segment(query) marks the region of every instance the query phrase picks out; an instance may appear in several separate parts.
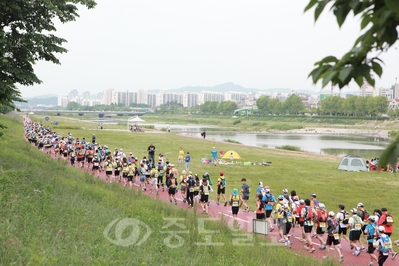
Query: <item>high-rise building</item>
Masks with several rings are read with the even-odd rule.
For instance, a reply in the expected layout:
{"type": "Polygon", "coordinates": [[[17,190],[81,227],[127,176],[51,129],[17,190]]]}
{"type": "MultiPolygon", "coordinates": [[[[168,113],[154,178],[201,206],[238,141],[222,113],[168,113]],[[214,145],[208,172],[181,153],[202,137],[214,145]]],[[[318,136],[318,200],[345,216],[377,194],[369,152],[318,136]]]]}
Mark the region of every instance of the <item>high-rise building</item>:
{"type": "Polygon", "coordinates": [[[78,91],[77,90],[73,90],[69,92],[68,95],[68,99],[72,99],[76,97],[78,97],[78,91]]]}
{"type": "Polygon", "coordinates": [[[137,93],[137,103],[140,104],[148,104],[147,99],[148,101],[147,96],[147,92],[143,90],[139,90],[137,93]]]}
{"type": "Polygon", "coordinates": [[[224,101],[224,97],[223,93],[217,92],[203,92],[203,103],[209,101],[213,101],[220,102],[224,101]]]}
{"type": "Polygon", "coordinates": [[[118,102],[118,93],[113,89],[109,89],[104,91],[103,100],[103,104],[106,105],[110,105],[118,102]]]}
{"type": "Polygon", "coordinates": [[[90,92],[88,91],[85,91],[85,93],[84,91],[82,95],[83,99],[90,99],[90,92]]]}
{"type": "Polygon", "coordinates": [[[182,95],[182,103],[183,107],[187,107],[189,108],[200,105],[199,104],[199,97],[198,93],[194,93],[184,92],[182,95]]]}
{"type": "Polygon", "coordinates": [[[376,97],[374,96],[379,96],[379,90],[375,88],[369,84],[365,81],[363,85],[361,86],[360,91],[360,96],[365,96],[363,97],[369,96],[376,97]]]}
{"type": "Polygon", "coordinates": [[[152,108],[158,106],[156,105],[157,99],[157,95],[154,93],[148,93],[147,96],[147,102],[148,106],[152,108]]]}

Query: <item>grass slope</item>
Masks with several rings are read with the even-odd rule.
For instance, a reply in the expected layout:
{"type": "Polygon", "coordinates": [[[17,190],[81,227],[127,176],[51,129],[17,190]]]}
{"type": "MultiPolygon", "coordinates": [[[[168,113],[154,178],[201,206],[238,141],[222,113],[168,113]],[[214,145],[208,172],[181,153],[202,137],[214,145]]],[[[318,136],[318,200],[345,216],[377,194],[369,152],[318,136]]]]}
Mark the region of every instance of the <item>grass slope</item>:
{"type": "MultiPolygon", "coordinates": [[[[252,241],[244,241],[247,236],[243,234],[239,238],[248,245],[234,245],[237,238],[232,231],[221,222],[206,222],[206,229],[219,232],[212,235],[212,241],[223,243],[223,245],[197,246],[197,242],[205,243],[206,235],[199,232],[197,214],[187,211],[157,200],[152,200],[138,192],[129,191],[120,186],[107,184],[76,169],[72,169],[60,161],[56,161],[38,151],[24,140],[21,119],[2,116],[2,121],[8,128],[0,141],[0,202],[1,206],[0,225],[0,265],[228,265],[332,265],[331,262],[316,261],[309,257],[299,257],[279,247],[262,247],[263,240],[255,236],[252,241]],[[160,232],[172,230],[178,232],[182,230],[175,226],[169,229],[161,228],[168,223],[170,218],[182,218],[180,222],[187,227],[188,234],[179,234],[182,239],[172,238],[168,245],[164,242],[169,234],[160,232]],[[128,236],[134,236],[129,242],[137,244],[128,246],[114,244],[109,240],[122,239],[129,240],[128,236]],[[123,227],[122,220],[128,218],[142,222],[123,227]],[[149,238],[138,245],[148,232],[148,227],[151,231],[149,238]],[[117,218],[116,225],[107,228],[117,218]],[[180,244],[184,244],[177,248],[172,247],[180,244]],[[122,226],[118,232],[117,225],[122,226]]],[[[137,135],[123,133],[101,132],[98,136],[100,143],[106,142],[112,147],[123,147],[139,155],[152,140],[160,151],[174,153],[179,145],[186,147],[195,154],[209,153],[209,147],[214,144],[172,135],[145,134],[137,135]]],[[[259,179],[270,180],[271,186],[278,187],[271,173],[277,171],[273,168],[231,166],[234,167],[226,170],[231,186],[238,185],[237,179],[244,175],[250,177],[252,184],[259,179]]],[[[258,150],[254,152],[247,148],[241,147],[238,151],[251,158],[259,157],[258,150]]],[[[193,171],[205,171],[205,165],[193,162],[193,171]]],[[[275,152],[270,158],[276,162],[285,153],[275,152]]],[[[74,136],[90,136],[89,132],[77,131],[74,136]]],[[[214,174],[220,167],[206,166],[214,174]]],[[[227,148],[227,144],[219,145],[227,148]]]]}

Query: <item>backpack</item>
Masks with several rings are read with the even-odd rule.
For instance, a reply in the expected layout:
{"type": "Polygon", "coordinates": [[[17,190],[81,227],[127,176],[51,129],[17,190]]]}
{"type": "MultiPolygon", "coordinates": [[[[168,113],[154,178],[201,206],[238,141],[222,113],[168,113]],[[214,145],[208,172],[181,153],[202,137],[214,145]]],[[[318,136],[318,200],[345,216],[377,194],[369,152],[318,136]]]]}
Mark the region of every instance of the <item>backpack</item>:
{"type": "Polygon", "coordinates": [[[394,221],[393,222],[393,218],[391,214],[387,214],[385,218],[384,224],[387,226],[392,226],[394,221]]]}
{"type": "Polygon", "coordinates": [[[390,252],[388,251],[392,248],[392,244],[390,239],[388,235],[385,235],[380,237],[381,242],[379,244],[379,250],[384,253],[390,252]],[[382,241],[382,246],[381,244],[382,241]]]}
{"type": "Polygon", "coordinates": [[[369,213],[365,210],[363,212],[362,210],[362,215],[359,217],[361,217],[363,221],[367,221],[369,217],[369,213]]]}
{"type": "Polygon", "coordinates": [[[316,217],[314,210],[309,206],[304,207],[306,208],[306,212],[305,219],[307,221],[314,221],[316,217]]]}
{"type": "Polygon", "coordinates": [[[343,211],[340,212],[343,214],[343,220],[341,220],[342,224],[348,224],[350,216],[349,213],[343,210],[343,211]]]}
{"type": "Polygon", "coordinates": [[[331,220],[333,224],[333,228],[330,228],[332,234],[338,234],[339,232],[339,225],[335,219],[328,218],[327,220],[331,220]]]}
{"type": "Polygon", "coordinates": [[[326,222],[328,217],[328,216],[327,212],[323,211],[321,211],[320,214],[320,216],[318,220],[320,222],[326,222]]]}
{"type": "Polygon", "coordinates": [[[226,181],[224,177],[221,182],[221,186],[224,187],[226,186],[226,181]]]}

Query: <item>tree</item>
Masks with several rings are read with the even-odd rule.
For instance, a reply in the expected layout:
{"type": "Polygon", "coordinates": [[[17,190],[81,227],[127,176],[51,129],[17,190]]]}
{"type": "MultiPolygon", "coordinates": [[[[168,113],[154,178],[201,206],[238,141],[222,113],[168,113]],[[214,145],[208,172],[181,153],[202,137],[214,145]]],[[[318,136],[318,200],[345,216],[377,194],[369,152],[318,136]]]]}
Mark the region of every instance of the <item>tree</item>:
{"type": "Polygon", "coordinates": [[[41,82],[34,72],[33,66],[37,61],[42,60],[49,61],[59,65],[59,60],[55,57],[55,53],[64,53],[68,51],[61,45],[67,41],[51,33],[56,31],[54,24],[55,18],[64,23],[73,21],[79,16],[77,12],[78,8],[75,4],[80,4],[90,8],[94,8],[96,4],[94,0],[19,0],[17,1],[0,1],[0,45],[1,49],[0,54],[0,104],[14,108],[14,101],[24,102],[16,84],[30,86],[41,82]]]}
{"type": "MultiPolygon", "coordinates": [[[[381,77],[383,71],[381,66],[382,60],[378,57],[381,53],[390,49],[398,40],[399,15],[399,5],[397,0],[310,0],[308,5],[305,8],[305,12],[314,8],[315,22],[329,3],[332,4],[331,9],[336,17],[339,27],[341,27],[345,21],[348,14],[352,11],[355,16],[361,16],[360,27],[365,32],[357,38],[351,50],[340,59],[333,56],[328,56],[320,61],[315,63],[315,69],[309,74],[315,83],[321,80],[323,88],[330,82],[334,85],[338,85],[340,89],[347,85],[353,79],[360,87],[365,80],[374,87],[375,81],[372,75],[374,72],[377,76],[381,77]],[[376,56],[368,57],[371,53],[376,56]]],[[[380,159],[379,164],[383,166],[389,163],[395,170],[399,152],[399,136],[384,152],[380,159]]]]}
{"type": "Polygon", "coordinates": [[[68,110],[72,110],[70,111],[74,110],[77,111],[75,110],[80,110],[81,106],[81,105],[73,101],[72,101],[68,103],[65,109],[68,110]]]}
{"type": "Polygon", "coordinates": [[[305,110],[305,106],[303,102],[302,101],[301,97],[295,94],[291,94],[284,102],[283,104],[284,108],[288,114],[296,114],[303,113],[305,110]]]}
{"type": "Polygon", "coordinates": [[[278,115],[283,113],[283,103],[277,98],[273,98],[268,101],[268,113],[273,114],[274,114],[278,115]]]}
{"type": "Polygon", "coordinates": [[[333,12],[340,28],[343,24],[351,10],[355,16],[361,16],[360,27],[364,32],[355,42],[351,50],[340,59],[333,56],[327,56],[320,61],[315,63],[315,69],[308,75],[312,77],[314,84],[321,80],[323,88],[330,82],[334,85],[338,85],[340,89],[349,84],[350,80],[354,80],[360,87],[365,80],[374,87],[375,81],[372,72],[381,77],[383,71],[381,66],[382,60],[377,56],[391,48],[398,39],[399,15],[399,5],[397,0],[310,0],[309,4],[305,7],[305,12],[314,8],[315,21],[317,21],[322,12],[331,3],[330,8],[333,12]],[[372,57],[368,57],[369,53],[373,53],[372,57]]]}
{"type": "Polygon", "coordinates": [[[263,96],[259,97],[256,101],[256,104],[259,110],[264,114],[270,113],[270,111],[268,111],[268,103],[270,99],[269,96],[263,96]]]}
{"type": "Polygon", "coordinates": [[[354,95],[345,99],[342,105],[343,112],[348,116],[356,116],[356,112],[355,103],[357,96],[354,96],[354,95]]]}

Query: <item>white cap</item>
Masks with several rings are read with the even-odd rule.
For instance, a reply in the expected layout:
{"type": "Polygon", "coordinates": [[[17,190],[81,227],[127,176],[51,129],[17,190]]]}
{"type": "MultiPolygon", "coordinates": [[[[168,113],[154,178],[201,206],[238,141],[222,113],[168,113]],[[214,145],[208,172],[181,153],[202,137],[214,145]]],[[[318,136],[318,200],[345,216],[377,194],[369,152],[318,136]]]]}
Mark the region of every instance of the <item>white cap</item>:
{"type": "Polygon", "coordinates": [[[335,216],[335,213],[332,211],[331,211],[327,214],[331,217],[335,216]]]}
{"type": "Polygon", "coordinates": [[[378,231],[382,232],[386,231],[385,230],[384,226],[380,225],[382,226],[378,226],[378,231]]]}
{"type": "Polygon", "coordinates": [[[323,209],[327,209],[326,208],[324,203],[319,203],[319,208],[323,209]]]}
{"type": "Polygon", "coordinates": [[[259,182],[259,187],[263,187],[263,183],[261,182],[259,182]]]}

